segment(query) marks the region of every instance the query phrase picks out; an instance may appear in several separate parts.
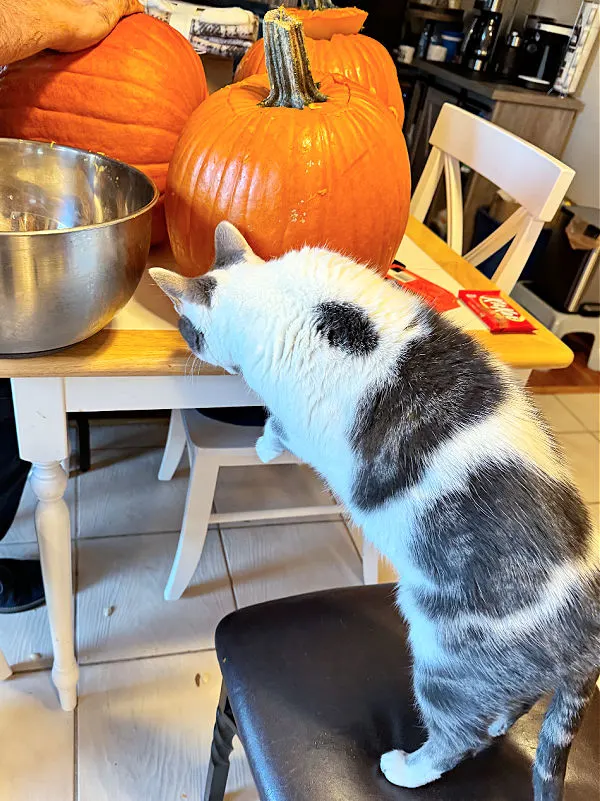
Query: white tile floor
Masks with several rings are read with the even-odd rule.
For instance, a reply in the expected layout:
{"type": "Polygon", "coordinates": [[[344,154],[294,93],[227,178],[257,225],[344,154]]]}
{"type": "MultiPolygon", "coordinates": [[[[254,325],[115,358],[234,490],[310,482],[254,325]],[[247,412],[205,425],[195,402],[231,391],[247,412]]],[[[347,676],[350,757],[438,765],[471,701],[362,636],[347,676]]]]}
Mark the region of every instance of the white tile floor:
{"type": "MultiPolygon", "coordinates": [[[[238,606],[304,591],[361,582],[360,557],[345,525],[339,520],[219,529],[210,531],[203,561],[183,599],[167,604],[162,596],[176,544],[187,480],[185,465],[170,484],[155,480],[166,430],[165,423],[113,424],[92,427],[93,470],[69,481],[68,499],[74,523],[74,558],[77,649],[81,667],[80,704],[72,715],[59,710],[48,672],[51,650],[44,609],[0,618],[0,644],[17,674],[0,685],[0,799],[47,801],[201,801],[220,676],[212,645],[215,626],[221,617],[238,606]]],[[[600,441],[598,395],[536,396],[538,404],[559,436],[596,524],[600,525],[599,463],[600,441]]],[[[252,506],[313,505],[326,502],[320,482],[306,469],[287,466],[223,470],[215,501],[217,511],[231,511],[252,506]]],[[[36,554],[32,494],[26,490],[15,526],[0,547],[0,556],[24,556],[36,554]]],[[[238,743],[230,777],[230,801],[257,801],[245,760],[238,743]]]]}

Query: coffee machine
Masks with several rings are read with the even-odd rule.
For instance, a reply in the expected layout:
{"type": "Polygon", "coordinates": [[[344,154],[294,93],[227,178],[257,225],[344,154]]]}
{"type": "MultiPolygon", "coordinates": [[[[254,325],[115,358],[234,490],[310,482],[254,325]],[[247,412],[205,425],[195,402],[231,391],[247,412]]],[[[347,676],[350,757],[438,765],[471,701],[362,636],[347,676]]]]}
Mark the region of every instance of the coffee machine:
{"type": "Polygon", "coordinates": [[[502,0],[475,0],[474,6],[476,13],[465,34],[461,50],[460,64],[466,70],[478,73],[484,72],[490,65],[500,28],[502,15],[498,10],[502,0]]]}
{"type": "Polygon", "coordinates": [[[518,61],[518,79],[519,83],[529,89],[546,92],[551,90],[555,82],[569,44],[572,31],[572,26],[557,23],[553,18],[542,17],[537,15],[529,15],[526,22],[523,43],[518,61]]]}

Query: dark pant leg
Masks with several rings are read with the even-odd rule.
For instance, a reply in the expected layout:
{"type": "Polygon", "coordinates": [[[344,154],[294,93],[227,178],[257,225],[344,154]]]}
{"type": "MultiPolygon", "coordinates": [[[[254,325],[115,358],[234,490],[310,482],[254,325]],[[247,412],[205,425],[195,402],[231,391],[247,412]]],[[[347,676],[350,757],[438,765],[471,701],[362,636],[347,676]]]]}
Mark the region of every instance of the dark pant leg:
{"type": "Polygon", "coordinates": [[[0,379],[0,540],[5,536],[12,524],[19,505],[31,464],[20,459],[18,452],[18,447],[11,390],[10,379],[0,379]]]}

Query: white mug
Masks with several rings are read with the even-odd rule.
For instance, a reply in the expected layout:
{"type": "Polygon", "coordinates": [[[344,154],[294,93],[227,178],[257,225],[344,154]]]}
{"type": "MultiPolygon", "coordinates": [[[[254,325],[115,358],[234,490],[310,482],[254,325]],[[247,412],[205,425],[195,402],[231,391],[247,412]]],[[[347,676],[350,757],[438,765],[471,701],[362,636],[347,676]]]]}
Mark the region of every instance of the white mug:
{"type": "Polygon", "coordinates": [[[442,62],[446,60],[447,52],[447,48],[439,45],[431,44],[428,49],[426,57],[428,61],[433,61],[442,62]]]}
{"type": "Polygon", "coordinates": [[[413,60],[415,52],[415,48],[411,46],[407,45],[400,45],[398,50],[399,54],[399,62],[406,64],[411,64],[413,60]]]}

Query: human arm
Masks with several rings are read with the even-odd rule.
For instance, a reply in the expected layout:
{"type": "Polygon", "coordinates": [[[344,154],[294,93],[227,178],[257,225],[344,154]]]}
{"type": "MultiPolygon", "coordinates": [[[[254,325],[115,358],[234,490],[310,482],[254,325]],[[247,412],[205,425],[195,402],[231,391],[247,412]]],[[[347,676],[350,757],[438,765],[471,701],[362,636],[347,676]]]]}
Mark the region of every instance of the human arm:
{"type": "Polygon", "coordinates": [[[102,40],[114,27],[123,16],[144,10],[137,0],[22,0],[16,5],[13,0],[0,0],[0,66],[29,57],[46,48],[71,52],[88,47],[102,40]]]}

